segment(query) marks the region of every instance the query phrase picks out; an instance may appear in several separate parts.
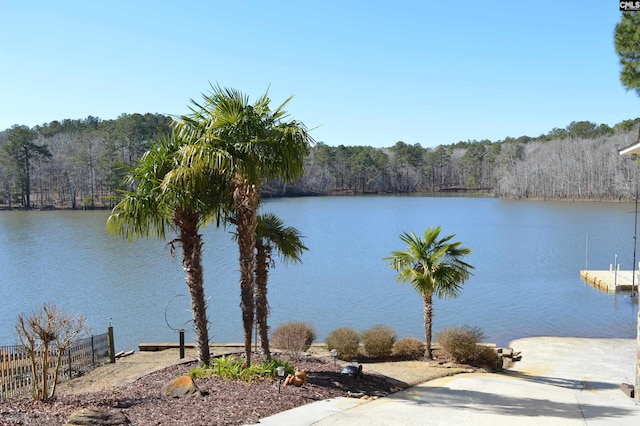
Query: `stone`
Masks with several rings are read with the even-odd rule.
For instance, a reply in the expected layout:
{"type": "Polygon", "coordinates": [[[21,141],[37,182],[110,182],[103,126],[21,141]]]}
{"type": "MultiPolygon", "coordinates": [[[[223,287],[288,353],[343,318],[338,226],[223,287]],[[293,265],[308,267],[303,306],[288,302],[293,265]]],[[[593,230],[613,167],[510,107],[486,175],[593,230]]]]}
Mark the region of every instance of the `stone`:
{"type": "Polygon", "coordinates": [[[163,386],[160,393],[164,396],[172,397],[176,398],[188,396],[202,396],[203,394],[198,388],[193,379],[189,376],[180,376],[167,383],[163,386]]]}
{"type": "Polygon", "coordinates": [[[126,425],[131,424],[129,420],[120,410],[108,410],[92,408],[84,408],[72,414],[65,425],[73,426],[77,425],[96,426],[109,426],[126,425]]]}
{"type": "Polygon", "coordinates": [[[631,398],[634,398],[634,389],[633,385],[625,383],[622,383],[620,387],[621,391],[631,398]]]}

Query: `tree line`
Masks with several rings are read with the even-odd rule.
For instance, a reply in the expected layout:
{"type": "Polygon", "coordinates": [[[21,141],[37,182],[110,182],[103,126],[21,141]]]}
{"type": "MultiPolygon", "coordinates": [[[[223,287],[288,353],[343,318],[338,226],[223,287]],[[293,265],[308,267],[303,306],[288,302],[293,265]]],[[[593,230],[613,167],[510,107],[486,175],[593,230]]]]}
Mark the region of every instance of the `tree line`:
{"type": "Polygon", "coordinates": [[[127,167],[131,167],[149,147],[154,135],[169,131],[170,117],[157,114],[124,114],[114,120],[104,120],[90,116],[85,119],[55,121],[30,128],[18,125],[0,133],[0,202],[7,208],[72,208],[108,208],[113,207],[117,190],[122,187],[122,182],[127,167]]]}
{"type": "Polygon", "coordinates": [[[438,193],[466,191],[484,193],[506,198],[525,199],[609,200],[622,200],[635,198],[637,167],[633,159],[619,156],[618,149],[637,141],[640,118],[620,122],[613,127],[603,124],[599,125],[587,121],[573,122],[563,129],[556,128],[535,138],[526,136],[495,141],[486,140],[461,142],[429,148],[400,141],[389,148],[374,148],[366,146],[331,146],[319,143],[312,149],[305,168],[305,175],[293,185],[284,185],[271,181],[266,189],[273,195],[315,194],[319,195],[352,194],[417,193],[438,193]]]}
{"type": "MultiPolygon", "coordinates": [[[[352,145],[331,146],[321,142],[314,145],[305,163],[305,174],[295,182],[286,184],[272,179],[262,188],[265,196],[378,194],[391,193],[438,193],[460,191],[482,192],[500,197],[524,199],[619,200],[631,199],[635,196],[637,171],[634,161],[618,155],[619,149],[637,140],[640,118],[623,121],[612,127],[587,121],[572,122],[564,128],[557,128],[537,137],[523,136],[496,141],[476,140],[428,148],[399,141],[388,148],[352,145]]],[[[125,173],[148,149],[154,136],[170,131],[171,117],[158,114],[124,114],[114,120],[104,120],[90,116],[85,119],[56,121],[33,127],[15,126],[0,133],[0,208],[72,209],[113,208],[125,173]]]]}

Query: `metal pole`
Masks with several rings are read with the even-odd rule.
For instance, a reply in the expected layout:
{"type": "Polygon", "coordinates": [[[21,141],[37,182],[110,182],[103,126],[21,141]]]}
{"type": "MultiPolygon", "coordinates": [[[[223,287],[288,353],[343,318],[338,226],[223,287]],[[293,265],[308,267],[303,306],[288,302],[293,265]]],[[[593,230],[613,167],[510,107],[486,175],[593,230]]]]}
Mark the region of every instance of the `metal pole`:
{"type": "MultiPolygon", "coordinates": [[[[634,395],[636,403],[640,403],[640,309],[639,307],[637,317],[637,330],[636,353],[636,360],[635,383],[634,395]]],[[[637,176],[638,170],[636,166],[636,186],[635,209],[635,218],[634,239],[634,273],[635,272],[635,267],[637,236],[637,228],[638,206],[638,180],[637,176]]],[[[631,296],[634,297],[634,280],[632,280],[632,289],[631,296]]],[[[638,296],[638,292],[636,290],[635,295],[638,296]]],[[[635,273],[632,274],[635,279],[635,273]]]]}
{"type": "Polygon", "coordinates": [[[640,309],[638,309],[637,328],[637,335],[636,358],[637,356],[636,362],[635,385],[634,395],[637,403],[640,403],[640,309]]]}
{"type": "Polygon", "coordinates": [[[185,331],[184,329],[180,329],[179,331],[180,347],[180,359],[186,358],[185,357],[185,331]]]}
{"type": "Polygon", "coordinates": [[[114,340],[113,327],[111,323],[111,319],[109,319],[108,334],[108,339],[109,353],[110,363],[114,363],[116,362],[115,355],[115,347],[114,340]]]}
{"type": "Polygon", "coordinates": [[[588,271],[589,270],[588,265],[588,260],[589,242],[589,237],[587,233],[586,240],[586,265],[585,269],[588,271]]]}
{"type": "Polygon", "coordinates": [[[617,253],[614,258],[614,286],[618,287],[617,286],[617,272],[618,268],[617,263],[617,255],[618,257],[617,253]]]}
{"type": "Polygon", "coordinates": [[[637,229],[638,207],[638,182],[636,178],[636,184],[635,207],[635,217],[634,230],[634,234],[633,241],[634,239],[633,262],[632,281],[631,292],[631,296],[634,296],[635,292],[635,276],[636,258],[637,236],[637,229]]]}

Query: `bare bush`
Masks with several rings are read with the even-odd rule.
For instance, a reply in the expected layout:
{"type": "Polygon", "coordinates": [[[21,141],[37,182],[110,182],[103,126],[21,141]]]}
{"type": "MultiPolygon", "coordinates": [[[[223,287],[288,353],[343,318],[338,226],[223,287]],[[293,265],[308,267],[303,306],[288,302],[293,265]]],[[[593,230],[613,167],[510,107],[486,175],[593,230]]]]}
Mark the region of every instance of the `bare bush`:
{"type": "Polygon", "coordinates": [[[337,352],[337,358],[348,361],[358,356],[359,353],[360,339],[359,333],[354,329],[347,327],[341,327],[329,333],[326,342],[329,350],[335,349],[337,352]]]}
{"type": "Polygon", "coordinates": [[[396,338],[396,333],[392,328],[381,325],[377,325],[362,333],[361,336],[365,351],[367,355],[373,358],[380,358],[387,357],[391,355],[396,338]]]}
{"type": "Polygon", "coordinates": [[[481,345],[477,345],[474,353],[468,361],[472,366],[483,368],[490,372],[494,372],[502,369],[502,359],[498,353],[497,350],[492,347],[481,345]]]}
{"type": "Polygon", "coordinates": [[[45,400],[52,399],[55,393],[62,356],[73,344],[88,333],[85,317],[81,315],[74,317],[69,315],[52,303],[45,303],[39,311],[35,311],[29,316],[22,314],[18,315],[17,322],[15,328],[22,348],[29,357],[31,363],[32,385],[32,398],[38,400],[45,400]],[[52,363],[51,357],[55,358],[52,363]]]}
{"type": "Polygon", "coordinates": [[[425,351],[425,343],[418,339],[410,337],[401,339],[396,342],[393,347],[393,355],[399,357],[407,359],[419,359],[424,357],[425,351]]]}
{"type": "Polygon", "coordinates": [[[303,322],[290,321],[276,328],[271,337],[271,342],[272,346],[286,351],[297,357],[300,353],[308,350],[316,336],[314,328],[311,324],[303,322]]]}
{"type": "Polygon", "coordinates": [[[484,337],[484,333],[477,327],[464,326],[462,327],[454,327],[448,328],[436,334],[436,339],[441,346],[444,353],[456,362],[460,363],[468,361],[477,352],[477,345],[484,337]]]}

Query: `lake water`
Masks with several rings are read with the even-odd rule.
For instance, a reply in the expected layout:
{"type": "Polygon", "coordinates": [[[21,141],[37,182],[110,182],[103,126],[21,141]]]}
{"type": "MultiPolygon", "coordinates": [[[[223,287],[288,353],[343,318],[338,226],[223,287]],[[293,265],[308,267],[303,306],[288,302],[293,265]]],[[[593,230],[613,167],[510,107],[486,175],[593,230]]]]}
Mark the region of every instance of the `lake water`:
{"type": "MultiPolygon", "coordinates": [[[[537,335],[635,338],[637,309],[626,294],[604,294],[580,280],[580,269],[608,269],[616,258],[622,269],[631,269],[633,256],[634,210],[633,204],[512,201],[489,198],[401,196],[376,196],[368,197],[324,197],[267,200],[262,210],[275,212],[305,235],[305,244],[311,249],[303,255],[303,264],[278,265],[271,271],[269,284],[270,324],[274,327],[291,319],[313,323],[320,343],[332,329],[347,325],[362,331],[380,323],[394,328],[400,337],[424,338],[421,300],[409,285],[400,284],[382,258],[403,247],[398,235],[411,229],[420,235],[429,226],[441,225],[443,235],[456,234],[455,240],[474,251],[466,260],[475,266],[474,275],[465,285],[460,297],[454,300],[434,300],[434,332],[450,326],[473,325],[485,330],[486,340],[505,346],[511,339],[537,335]]],[[[6,212],[0,212],[0,280],[1,307],[0,344],[15,344],[14,323],[19,312],[30,313],[49,300],[71,313],[84,313],[95,333],[105,332],[110,318],[114,326],[117,350],[137,349],[138,342],[178,341],[177,328],[187,328],[187,341],[194,341],[189,320],[189,299],[179,259],[173,261],[164,240],[139,240],[129,243],[106,233],[105,224],[109,211],[6,212]]],[[[239,297],[237,247],[227,231],[209,227],[204,232],[205,293],[209,300],[210,337],[214,342],[240,342],[243,338],[239,297]]]]}

